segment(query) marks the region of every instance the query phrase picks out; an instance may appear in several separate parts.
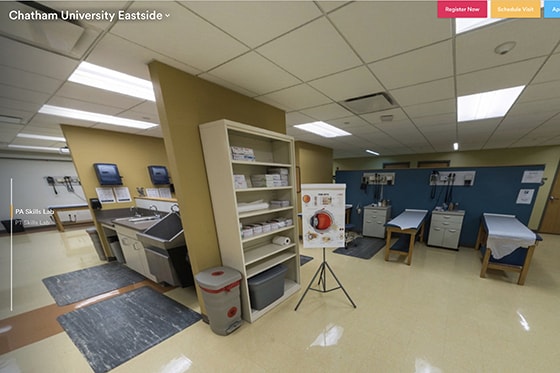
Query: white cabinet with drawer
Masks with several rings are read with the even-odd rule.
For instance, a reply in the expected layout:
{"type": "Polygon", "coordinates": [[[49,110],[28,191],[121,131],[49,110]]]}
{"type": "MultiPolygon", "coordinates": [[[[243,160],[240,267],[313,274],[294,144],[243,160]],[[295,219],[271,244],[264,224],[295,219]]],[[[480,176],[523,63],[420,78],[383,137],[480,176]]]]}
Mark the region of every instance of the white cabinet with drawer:
{"type": "Polygon", "coordinates": [[[385,225],[388,220],[390,220],[391,212],[391,207],[366,206],[364,209],[363,224],[362,235],[372,237],[385,238],[385,225]]]}
{"type": "Polygon", "coordinates": [[[461,211],[433,211],[432,214],[428,241],[428,245],[432,246],[436,246],[458,250],[459,240],[465,212],[460,210],[461,211]]]}

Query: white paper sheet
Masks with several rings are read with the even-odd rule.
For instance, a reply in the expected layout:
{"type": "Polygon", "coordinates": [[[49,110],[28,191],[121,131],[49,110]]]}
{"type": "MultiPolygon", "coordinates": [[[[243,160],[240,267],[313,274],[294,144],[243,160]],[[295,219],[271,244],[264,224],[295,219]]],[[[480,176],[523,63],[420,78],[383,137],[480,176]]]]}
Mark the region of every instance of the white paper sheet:
{"type": "Polygon", "coordinates": [[[132,200],[131,197],[128,187],[115,187],[114,190],[114,194],[115,192],[117,202],[121,203],[124,202],[129,202],[132,200]]]}
{"type": "Polygon", "coordinates": [[[535,244],[536,238],[536,234],[524,225],[513,215],[508,215],[484,213],[483,215],[486,226],[488,232],[487,245],[492,251],[492,255],[495,259],[499,259],[511,253],[519,247],[527,247],[535,244]]]}
{"type": "Polygon", "coordinates": [[[519,192],[517,199],[516,204],[530,204],[532,200],[534,193],[534,189],[521,189],[519,192]]]}
{"type": "Polygon", "coordinates": [[[102,204],[105,203],[115,203],[116,201],[112,188],[102,188],[98,187],[97,189],[96,187],[96,193],[99,200],[102,204]]]}
{"type": "Polygon", "coordinates": [[[418,229],[424,220],[428,212],[427,210],[405,209],[405,211],[400,214],[385,225],[390,226],[395,226],[401,229],[418,229]]]}

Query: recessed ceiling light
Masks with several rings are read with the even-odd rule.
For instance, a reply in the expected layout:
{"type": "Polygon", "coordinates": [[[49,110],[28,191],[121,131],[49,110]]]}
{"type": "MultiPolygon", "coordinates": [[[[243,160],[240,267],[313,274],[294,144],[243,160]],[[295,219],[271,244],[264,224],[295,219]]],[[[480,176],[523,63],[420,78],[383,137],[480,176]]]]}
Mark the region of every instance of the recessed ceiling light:
{"type": "Polygon", "coordinates": [[[21,145],[9,144],[8,147],[11,148],[22,150],[41,151],[57,152],[58,153],[60,148],[56,148],[39,146],[31,146],[21,145]]]}
{"type": "Polygon", "coordinates": [[[153,128],[158,125],[154,123],[141,121],[124,118],[108,115],[96,113],[49,105],[43,105],[39,111],[39,113],[64,117],[69,118],[115,125],[143,129],[153,128]]]}
{"type": "Polygon", "coordinates": [[[506,114],[526,86],[515,87],[475,94],[458,97],[457,102],[458,122],[469,121],[493,118],[502,117],[506,114]]]}
{"type": "Polygon", "coordinates": [[[459,143],[457,142],[456,141],[453,145],[454,152],[455,150],[456,152],[459,148],[459,143]]]}
{"type": "Polygon", "coordinates": [[[101,89],[136,97],[151,101],[155,101],[152,82],[126,74],[86,62],[81,62],[78,67],[68,79],[69,81],[101,89]]]}
{"type": "Polygon", "coordinates": [[[347,136],[352,134],[324,122],[318,121],[317,122],[295,125],[296,128],[316,134],[325,137],[330,138],[334,137],[347,136]]]}
{"type": "Polygon", "coordinates": [[[377,152],[367,149],[366,152],[374,155],[378,156],[381,155],[377,152]]]}
{"type": "Polygon", "coordinates": [[[495,51],[495,53],[500,55],[504,55],[508,53],[516,46],[516,42],[514,41],[507,41],[509,42],[505,42],[497,46],[494,51],[495,51]]]}
{"type": "Polygon", "coordinates": [[[66,142],[66,139],[63,137],[50,136],[31,134],[21,133],[17,133],[16,137],[33,139],[51,141],[66,142]]]}

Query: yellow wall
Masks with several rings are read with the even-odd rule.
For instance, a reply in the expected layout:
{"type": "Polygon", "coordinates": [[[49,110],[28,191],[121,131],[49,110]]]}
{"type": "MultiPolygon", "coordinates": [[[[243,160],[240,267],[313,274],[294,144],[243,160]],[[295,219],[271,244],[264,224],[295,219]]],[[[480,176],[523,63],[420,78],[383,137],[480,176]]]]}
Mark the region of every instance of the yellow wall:
{"type": "MultiPolygon", "coordinates": [[[[299,174],[299,180],[300,184],[315,183],[332,183],[333,181],[332,163],[333,153],[332,149],[300,141],[295,141],[295,147],[296,165],[298,166],[299,174]]],[[[297,206],[299,212],[301,212],[301,196],[298,190],[297,197],[298,201],[297,206]]],[[[300,218],[298,222],[300,237],[302,231],[301,220],[300,218]]]]}
{"type": "Polygon", "coordinates": [[[539,189],[529,224],[530,229],[538,229],[556,172],[560,162],[560,146],[544,146],[542,147],[500,149],[473,151],[463,151],[444,153],[409,155],[386,157],[373,157],[342,159],[334,160],[333,169],[349,170],[381,169],[384,162],[410,162],[412,167],[416,167],[418,161],[439,160],[450,160],[450,167],[504,166],[509,165],[528,165],[545,164],[544,176],[547,180],[543,186],[539,189]]]}
{"type": "MultiPolygon", "coordinates": [[[[89,199],[97,197],[95,188],[100,186],[93,167],[93,163],[113,163],[117,164],[124,186],[128,187],[132,198],[138,195],[135,187],[153,187],[147,169],[147,165],[163,165],[168,167],[168,163],[163,140],[159,138],[94,129],[65,125],[61,127],[71,152],[72,158],[83,188],[85,196],[89,203],[89,199]]],[[[129,207],[134,205],[134,200],[129,203],[115,203],[102,205],[104,210],[129,207]]],[[[107,252],[107,244],[102,237],[105,247],[107,252]]],[[[102,231],[100,226],[97,226],[98,231],[102,231]]]]}
{"type": "Polygon", "coordinates": [[[285,113],[278,109],[217,85],[155,61],[149,64],[150,73],[156,95],[159,116],[171,170],[174,176],[174,181],[192,267],[195,274],[207,268],[221,265],[221,262],[205,168],[201,143],[199,135],[198,124],[221,119],[227,119],[267,129],[285,134],[285,113]]]}

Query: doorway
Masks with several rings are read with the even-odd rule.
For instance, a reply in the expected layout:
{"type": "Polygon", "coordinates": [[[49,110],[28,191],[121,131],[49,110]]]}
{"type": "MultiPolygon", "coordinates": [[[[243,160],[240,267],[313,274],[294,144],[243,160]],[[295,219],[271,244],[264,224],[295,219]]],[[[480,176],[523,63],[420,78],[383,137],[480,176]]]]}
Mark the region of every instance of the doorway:
{"type": "Polygon", "coordinates": [[[544,213],[541,222],[539,230],[540,233],[560,234],[560,179],[559,174],[560,166],[557,170],[550,193],[549,194],[545,207],[544,213]]]}

